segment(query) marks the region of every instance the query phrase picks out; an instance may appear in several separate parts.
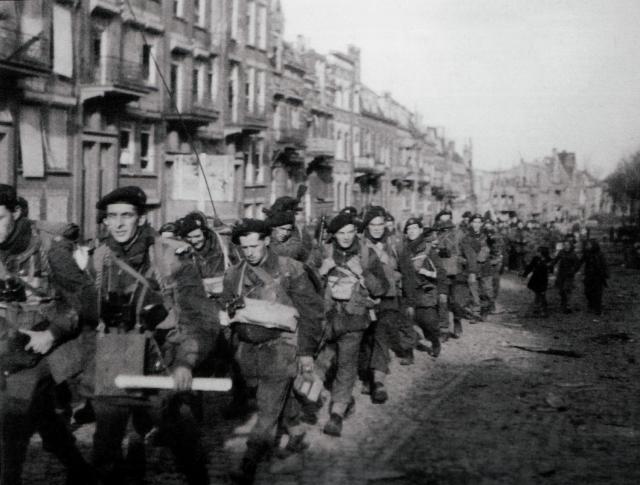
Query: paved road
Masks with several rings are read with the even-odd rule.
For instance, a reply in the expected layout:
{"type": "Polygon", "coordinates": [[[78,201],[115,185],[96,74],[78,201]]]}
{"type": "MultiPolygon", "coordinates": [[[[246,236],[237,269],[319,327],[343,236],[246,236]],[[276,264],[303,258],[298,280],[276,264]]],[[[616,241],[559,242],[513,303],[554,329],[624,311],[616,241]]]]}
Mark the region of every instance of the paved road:
{"type": "MultiPolygon", "coordinates": [[[[463,339],[448,342],[438,360],[417,352],[415,365],[403,368],[394,361],[389,385],[390,399],[385,405],[374,405],[356,389],[357,413],[346,421],[340,440],[320,433],[328,412],[323,409],[319,425],[309,429],[310,448],[298,462],[287,464],[298,471],[288,474],[272,474],[267,464],[259,469],[257,484],[439,484],[640,484],[640,383],[638,339],[640,334],[640,274],[618,268],[606,297],[606,315],[599,319],[580,311],[565,316],[555,313],[547,320],[523,318],[531,295],[514,275],[505,277],[500,303],[505,312],[490,317],[487,322],[465,326],[463,339]],[[571,357],[530,351],[550,349],[574,352],[571,357]]],[[[218,396],[211,404],[205,432],[210,452],[210,473],[213,483],[227,483],[226,472],[240,460],[250,423],[223,422],[215,412],[227,398],[218,396]]],[[[26,484],[63,484],[59,467],[34,438],[25,475],[26,484]]],[[[172,458],[166,449],[157,448],[150,451],[149,484],[183,484],[173,470],[172,458]]],[[[92,427],[86,426],[76,432],[80,444],[89,456],[92,427]]],[[[575,307],[583,306],[583,299],[576,290],[575,307]]],[[[550,292],[552,311],[558,307],[554,294],[550,292]]]]}

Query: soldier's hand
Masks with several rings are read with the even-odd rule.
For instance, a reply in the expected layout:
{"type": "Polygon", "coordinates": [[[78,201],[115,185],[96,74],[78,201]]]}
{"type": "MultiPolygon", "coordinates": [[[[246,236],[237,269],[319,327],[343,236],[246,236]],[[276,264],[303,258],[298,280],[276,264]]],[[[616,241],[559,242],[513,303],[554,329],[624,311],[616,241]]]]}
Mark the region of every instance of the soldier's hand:
{"type": "Polygon", "coordinates": [[[173,371],[172,375],[174,382],[174,389],[178,391],[187,391],[191,389],[192,383],[192,373],[190,369],[184,366],[178,366],[173,371]]]}
{"type": "Polygon", "coordinates": [[[474,273],[470,273],[468,276],[468,282],[469,284],[473,284],[476,283],[477,279],[476,274],[474,273]]]}
{"type": "Polygon", "coordinates": [[[305,380],[312,381],[314,377],[314,361],[313,357],[309,356],[299,356],[298,359],[298,366],[299,374],[302,375],[305,380]]]}
{"type": "Polygon", "coordinates": [[[30,337],[30,342],[24,347],[27,351],[31,350],[36,353],[45,354],[51,349],[55,340],[53,335],[50,330],[38,331],[32,331],[23,329],[19,329],[20,332],[30,337]]]}
{"type": "Polygon", "coordinates": [[[331,258],[325,258],[327,259],[323,259],[321,267],[319,268],[319,272],[321,276],[325,276],[328,272],[336,266],[335,261],[331,258]]]}
{"type": "Polygon", "coordinates": [[[448,300],[448,296],[445,294],[440,294],[439,297],[439,302],[442,304],[446,304],[448,300]]]}

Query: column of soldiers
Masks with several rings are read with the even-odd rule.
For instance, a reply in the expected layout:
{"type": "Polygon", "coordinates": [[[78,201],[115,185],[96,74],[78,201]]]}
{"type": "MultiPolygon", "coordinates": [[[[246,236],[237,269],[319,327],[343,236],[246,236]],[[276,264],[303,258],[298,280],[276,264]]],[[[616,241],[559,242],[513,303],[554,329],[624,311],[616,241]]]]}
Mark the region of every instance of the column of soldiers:
{"type": "Polygon", "coordinates": [[[235,483],[253,483],[259,462],[287,458],[308,448],[304,431],[317,422],[323,396],[330,396],[328,420],[321,426],[326,435],[340,437],[344,423],[355,411],[354,389],[359,388],[377,405],[389,400],[387,382],[393,353],[402,365],[412,365],[415,351],[424,351],[437,359],[445,341],[463,336],[463,321],[477,323],[494,311],[503,269],[512,259],[511,251],[527,244],[517,223],[513,234],[489,215],[466,213],[458,226],[447,209],[438,213],[431,228],[420,218],[409,218],[399,232],[391,215],[381,206],[369,206],[360,214],[354,207],[346,207],[328,221],[324,216],[312,233],[303,223],[299,197],[280,197],[267,212],[265,220],[243,219],[231,227],[208,223],[205,214],[194,212],[155,231],[146,220],[146,195],[138,186],[121,187],[103,197],[96,206],[102,213],[103,236],[88,247],[77,244],[77,226],[53,226],[29,220],[13,187],[0,185],[0,476],[0,485],[19,484],[30,437],[38,431],[46,448],[54,452],[67,469],[69,484],[98,484],[144,483],[146,443],[161,443],[172,449],[176,466],[189,484],[208,484],[206,453],[199,433],[204,414],[202,395],[191,391],[193,376],[227,375],[233,380],[232,401],[224,416],[258,413],[241,463],[230,475],[235,483]],[[84,397],[96,423],[91,464],[80,455],[63,414],[59,389],[70,387],[84,397]],[[113,385],[117,374],[163,375],[172,377],[174,390],[130,390],[113,385]]]}

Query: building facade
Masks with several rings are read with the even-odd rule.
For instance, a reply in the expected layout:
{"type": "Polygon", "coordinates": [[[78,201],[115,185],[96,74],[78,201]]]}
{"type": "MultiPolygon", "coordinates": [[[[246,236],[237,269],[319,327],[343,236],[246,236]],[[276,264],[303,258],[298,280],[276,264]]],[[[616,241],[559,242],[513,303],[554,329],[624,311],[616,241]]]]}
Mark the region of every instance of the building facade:
{"type": "Polygon", "coordinates": [[[476,192],[478,196],[478,206],[482,211],[490,210],[495,214],[516,212],[520,218],[534,218],[544,221],[561,221],[566,222],[586,219],[605,210],[604,206],[602,183],[598,181],[586,171],[577,169],[575,153],[563,151],[559,152],[554,149],[551,154],[533,162],[522,161],[510,169],[499,171],[475,171],[476,192]]]}
{"type": "Polygon", "coordinates": [[[306,46],[303,37],[294,42],[285,41],[285,16],[279,0],[29,0],[0,3],[0,182],[15,184],[29,203],[33,218],[78,221],[86,238],[96,236],[97,200],[115,187],[133,184],[141,186],[149,196],[151,222],[156,225],[196,209],[229,222],[240,217],[264,217],[264,210],[280,195],[294,195],[300,183],[309,187],[303,203],[307,220],[331,214],[350,204],[359,209],[371,204],[384,204],[397,219],[434,213],[444,206],[461,207],[469,205],[471,150],[458,154],[441,131],[421,125],[418,115],[397,102],[390,93],[377,94],[362,83],[360,50],[356,46],[323,55],[306,46]]]}

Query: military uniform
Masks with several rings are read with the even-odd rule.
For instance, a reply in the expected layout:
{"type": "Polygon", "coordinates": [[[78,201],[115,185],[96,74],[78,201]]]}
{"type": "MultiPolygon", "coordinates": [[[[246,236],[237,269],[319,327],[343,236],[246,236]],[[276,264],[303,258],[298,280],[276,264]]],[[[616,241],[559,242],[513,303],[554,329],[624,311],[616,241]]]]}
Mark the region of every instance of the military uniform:
{"type": "MultiPolygon", "coordinates": [[[[75,445],[75,439],[68,429],[62,416],[56,412],[54,390],[56,383],[61,383],[81,371],[79,355],[72,351],[81,326],[91,320],[91,305],[90,282],[75,264],[70,243],[38,229],[34,223],[22,217],[16,221],[12,233],[0,245],[0,276],[4,289],[0,304],[0,365],[2,369],[0,396],[0,485],[19,485],[28,444],[33,432],[38,432],[49,450],[68,468],[68,484],[84,484],[93,483],[90,470],[75,445]],[[29,338],[17,333],[17,328],[34,328],[38,330],[48,329],[53,337],[53,349],[44,355],[23,351],[29,338]]],[[[16,194],[11,187],[0,185],[0,206],[9,208],[16,194]]]]}
{"type": "Polygon", "coordinates": [[[468,297],[467,277],[464,272],[465,257],[461,250],[460,234],[451,221],[447,221],[436,223],[435,227],[438,232],[438,253],[440,261],[440,270],[446,277],[439,282],[440,315],[440,328],[442,333],[449,329],[449,310],[453,316],[454,329],[453,336],[457,338],[462,332],[462,326],[461,319],[466,316],[465,308],[468,297]]]}
{"type": "Polygon", "coordinates": [[[555,258],[555,263],[557,272],[555,285],[559,292],[561,300],[561,308],[566,313],[570,313],[569,302],[570,296],[574,287],[574,277],[580,266],[580,261],[572,246],[570,249],[562,249],[555,258]]]}
{"type": "MultiPolygon", "coordinates": [[[[109,370],[130,361],[132,369],[119,369],[124,373],[169,374],[181,368],[193,371],[209,352],[214,343],[218,326],[211,316],[217,314],[206,294],[186,243],[160,237],[148,226],[138,226],[132,240],[121,244],[110,234],[95,250],[89,263],[98,293],[101,321],[93,349],[89,349],[89,363],[84,382],[94,385],[93,403],[96,417],[96,428],[94,436],[94,464],[102,484],[121,484],[127,477],[140,481],[144,478],[144,437],[155,425],[173,451],[177,467],[192,485],[207,484],[206,454],[201,444],[199,426],[191,408],[192,392],[171,392],[160,393],[144,392],[134,393],[112,387],[113,378],[109,370]],[[122,444],[130,418],[136,433],[129,438],[129,451],[125,459],[122,453],[122,444]],[[159,309],[150,315],[145,313],[150,308],[159,309]],[[119,352],[116,362],[112,352],[119,352]]],[[[147,199],[138,187],[125,187],[110,193],[99,202],[98,207],[107,210],[111,204],[126,203],[141,207],[147,199]]]]}
{"type": "Polygon", "coordinates": [[[390,355],[391,349],[401,358],[403,363],[410,363],[413,359],[413,350],[417,341],[417,336],[413,327],[413,323],[402,310],[401,291],[402,278],[397,240],[386,228],[381,238],[377,239],[373,238],[368,230],[369,221],[376,217],[384,210],[380,207],[373,206],[366,215],[363,222],[364,230],[363,243],[376,254],[382,265],[388,285],[387,290],[376,307],[377,319],[366,332],[361,353],[361,372],[366,379],[370,380],[372,401],[377,403],[386,401],[387,395],[384,385],[385,379],[389,372],[390,355]]]}
{"type": "Polygon", "coordinates": [[[446,277],[442,268],[436,248],[431,247],[427,250],[428,244],[436,239],[435,234],[428,234],[422,233],[418,238],[412,241],[406,240],[400,259],[402,278],[402,286],[404,301],[407,308],[413,309],[413,320],[421,329],[426,339],[430,341],[432,354],[437,357],[440,352],[439,323],[438,308],[439,303],[438,294],[438,287],[443,284],[446,277]]]}
{"type": "MultiPolygon", "coordinates": [[[[371,323],[370,309],[373,305],[373,299],[379,298],[387,292],[389,284],[380,261],[375,251],[363,244],[356,236],[349,248],[342,248],[334,239],[324,247],[323,264],[329,270],[319,269],[326,285],[324,302],[329,328],[329,341],[335,346],[336,368],[336,376],[332,388],[332,399],[330,420],[325,427],[325,433],[340,436],[342,421],[352,400],[352,393],[358,374],[358,361],[360,348],[364,333],[371,323]]],[[[340,214],[333,219],[329,225],[329,232],[334,234],[344,226],[355,225],[353,218],[347,214],[340,214]]]]}
{"type": "MultiPolygon", "coordinates": [[[[255,266],[243,261],[230,268],[225,276],[223,297],[225,301],[232,302],[249,297],[260,301],[273,302],[295,308],[299,314],[297,329],[293,332],[275,328],[268,328],[252,323],[232,323],[233,336],[238,342],[235,356],[240,366],[244,378],[257,389],[257,421],[250,433],[245,454],[240,472],[239,481],[251,481],[258,462],[273,448],[278,424],[282,425],[288,432],[292,441],[300,445],[303,432],[299,422],[299,407],[292,394],[292,382],[297,373],[297,357],[313,357],[318,347],[322,334],[322,300],[315,291],[301,263],[285,256],[279,256],[267,249],[262,261],[255,266]]],[[[244,235],[265,230],[260,220],[244,220],[232,237],[235,243],[244,235]],[[250,228],[249,232],[243,233],[244,228],[250,228]]],[[[282,316],[266,314],[264,318],[276,325],[282,316]]]]}

